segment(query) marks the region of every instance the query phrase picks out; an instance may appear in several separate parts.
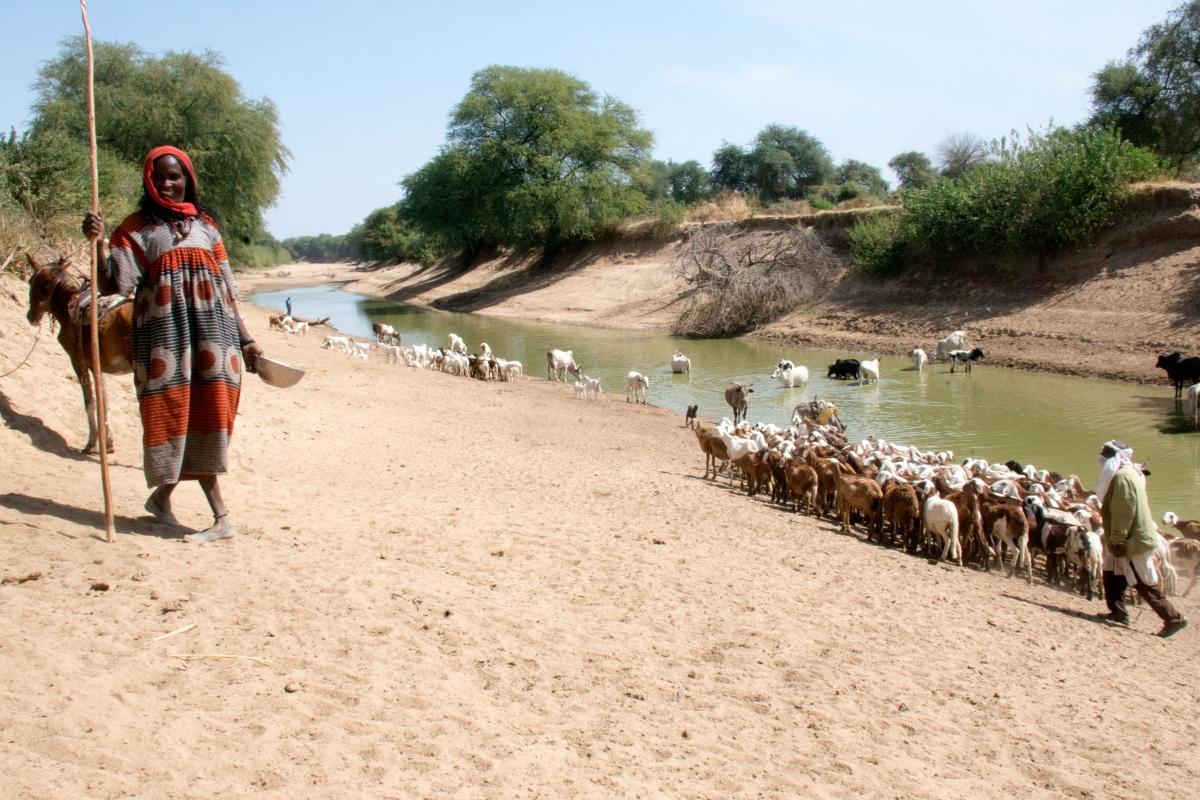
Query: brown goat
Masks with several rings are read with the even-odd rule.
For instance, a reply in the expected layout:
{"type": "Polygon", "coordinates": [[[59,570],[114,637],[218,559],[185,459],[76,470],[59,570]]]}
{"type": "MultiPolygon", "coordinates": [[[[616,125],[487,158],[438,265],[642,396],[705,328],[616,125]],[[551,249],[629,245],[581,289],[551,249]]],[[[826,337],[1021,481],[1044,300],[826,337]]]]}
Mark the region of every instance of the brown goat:
{"type": "Polygon", "coordinates": [[[1015,551],[1013,565],[1009,573],[1010,578],[1024,561],[1025,562],[1028,582],[1032,583],[1032,556],[1029,550],[1029,525],[1023,508],[1015,502],[984,500],[981,505],[981,510],[985,539],[996,542],[997,557],[1003,567],[1003,557],[998,544],[1002,542],[1015,551]]]}
{"type": "Polygon", "coordinates": [[[883,521],[890,525],[890,533],[889,544],[894,546],[897,533],[901,535],[905,548],[910,552],[914,552],[920,537],[920,506],[915,488],[908,484],[895,481],[889,483],[883,494],[883,521]]]}
{"type": "Polygon", "coordinates": [[[793,512],[799,511],[802,505],[813,514],[817,514],[817,497],[819,481],[816,471],[809,465],[794,461],[786,467],[786,479],[792,499],[793,512]]]}
{"type": "Polygon", "coordinates": [[[1192,577],[1187,589],[1183,591],[1182,596],[1187,596],[1197,582],[1197,574],[1200,569],[1200,541],[1192,539],[1177,539],[1170,543],[1170,553],[1172,561],[1177,568],[1186,568],[1192,577]]]}
{"type": "Polygon", "coordinates": [[[959,521],[959,533],[964,559],[967,563],[981,556],[984,560],[985,571],[990,571],[990,559],[984,535],[983,522],[978,498],[973,492],[957,491],[944,496],[946,500],[954,504],[958,511],[959,521]]]}
{"type": "Polygon", "coordinates": [[[882,538],[882,491],[877,483],[870,479],[853,476],[841,476],[837,482],[837,503],[842,532],[849,532],[853,514],[857,512],[865,516],[868,539],[873,538],[877,534],[882,538]]]}
{"type": "Polygon", "coordinates": [[[718,476],[717,461],[729,462],[729,456],[724,442],[718,434],[714,425],[708,422],[698,422],[694,430],[699,445],[706,458],[704,478],[708,478],[711,465],[712,478],[715,480],[718,476]]]}
{"type": "Polygon", "coordinates": [[[850,474],[849,468],[835,459],[818,458],[813,466],[818,476],[818,517],[834,507],[838,479],[844,475],[850,474]]]}

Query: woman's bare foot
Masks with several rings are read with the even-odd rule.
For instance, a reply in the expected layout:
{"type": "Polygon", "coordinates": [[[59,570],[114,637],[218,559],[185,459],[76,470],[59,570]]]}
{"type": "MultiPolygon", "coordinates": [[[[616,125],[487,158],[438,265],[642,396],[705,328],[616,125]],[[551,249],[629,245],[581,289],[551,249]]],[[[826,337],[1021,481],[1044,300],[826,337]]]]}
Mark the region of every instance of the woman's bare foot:
{"type": "Polygon", "coordinates": [[[160,506],[156,498],[156,493],[152,493],[147,499],[144,505],[145,510],[151,514],[157,522],[163,525],[174,528],[180,528],[180,523],[172,512],[168,504],[166,507],[160,506]]]}
{"type": "Polygon", "coordinates": [[[236,534],[236,526],[229,519],[226,513],[215,520],[214,524],[206,530],[186,535],[185,540],[192,542],[210,542],[233,538],[236,534]]]}

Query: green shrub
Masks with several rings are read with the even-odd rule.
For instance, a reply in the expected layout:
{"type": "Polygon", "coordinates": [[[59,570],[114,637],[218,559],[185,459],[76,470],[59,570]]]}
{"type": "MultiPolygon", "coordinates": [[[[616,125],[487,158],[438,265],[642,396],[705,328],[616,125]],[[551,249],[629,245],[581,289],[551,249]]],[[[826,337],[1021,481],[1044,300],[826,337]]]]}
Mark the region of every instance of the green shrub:
{"type": "Polygon", "coordinates": [[[655,239],[662,240],[667,240],[676,236],[680,230],[680,224],[688,207],[683,204],[672,200],[660,200],[654,204],[654,223],[652,227],[652,234],[655,239]]]}
{"type": "Polygon", "coordinates": [[[834,203],[823,195],[819,194],[813,194],[808,197],[809,203],[814,211],[827,211],[834,209],[834,203]]]}
{"type": "Polygon", "coordinates": [[[854,263],[865,272],[880,278],[894,276],[902,270],[907,249],[907,244],[902,233],[901,215],[897,213],[878,213],[861,219],[848,232],[854,263]]]}
{"type": "Polygon", "coordinates": [[[1050,254],[1086,241],[1108,223],[1128,184],[1162,175],[1163,167],[1153,154],[1120,140],[1115,132],[1057,129],[1044,134],[1030,134],[1023,143],[1016,135],[993,146],[995,159],[972,170],[955,180],[941,180],[925,189],[906,192],[904,226],[915,247],[937,254],[992,252],[1050,254]]]}

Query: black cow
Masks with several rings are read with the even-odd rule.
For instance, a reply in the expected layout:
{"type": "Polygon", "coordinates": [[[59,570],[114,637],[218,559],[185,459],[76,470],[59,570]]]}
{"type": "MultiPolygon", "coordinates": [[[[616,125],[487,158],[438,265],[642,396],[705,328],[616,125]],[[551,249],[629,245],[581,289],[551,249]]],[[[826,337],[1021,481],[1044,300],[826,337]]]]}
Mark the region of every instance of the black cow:
{"type": "Polygon", "coordinates": [[[849,379],[858,379],[860,372],[860,362],[856,359],[838,359],[835,363],[828,365],[827,378],[849,379]]]}
{"type": "Polygon", "coordinates": [[[1183,358],[1178,351],[1167,355],[1161,354],[1157,357],[1156,368],[1164,369],[1175,390],[1175,398],[1179,399],[1185,386],[1200,382],[1200,357],[1183,358]]]}

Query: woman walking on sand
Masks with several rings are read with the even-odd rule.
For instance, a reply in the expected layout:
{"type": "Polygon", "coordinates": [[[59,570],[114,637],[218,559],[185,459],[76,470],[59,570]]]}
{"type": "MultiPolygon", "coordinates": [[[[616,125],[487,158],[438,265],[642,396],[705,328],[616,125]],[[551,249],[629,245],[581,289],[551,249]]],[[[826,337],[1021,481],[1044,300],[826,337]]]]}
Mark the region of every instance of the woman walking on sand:
{"type": "Polygon", "coordinates": [[[133,326],[134,376],[143,428],[144,470],[148,486],[155,488],[144,505],[159,523],[178,528],[179,524],[171,510],[171,494],[182,479],[198,481],[212,510],[213,526],[185,537],[191,541],[207,542],[234,537],[236,530],[222,498],[218,476],[227,472],[229,446],[239,399],[243,366],[252,373],[262,350],[249,335],[237,309],[234,284],[216,213],[198,199],[196,175],[189,157],[182,150],[165,146],[152,149],[145,159],[143,172],[144,194],[138,211],[128,216],[112,234],[106,260],[103,251],[104,224],[99,216],[88,213],[83,222],[83,234],[97,241],[101,288],[126,295],[136,290],[133,326]]]}

